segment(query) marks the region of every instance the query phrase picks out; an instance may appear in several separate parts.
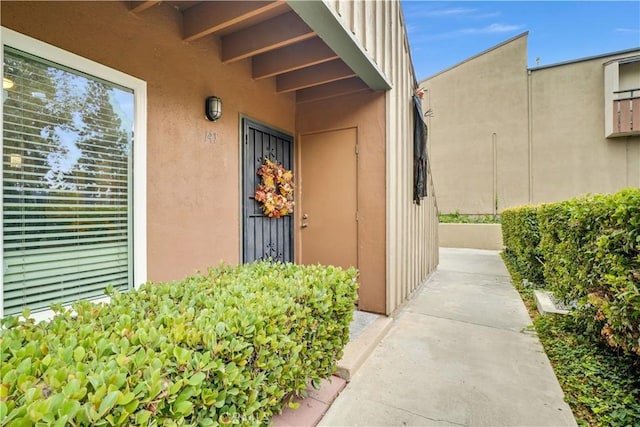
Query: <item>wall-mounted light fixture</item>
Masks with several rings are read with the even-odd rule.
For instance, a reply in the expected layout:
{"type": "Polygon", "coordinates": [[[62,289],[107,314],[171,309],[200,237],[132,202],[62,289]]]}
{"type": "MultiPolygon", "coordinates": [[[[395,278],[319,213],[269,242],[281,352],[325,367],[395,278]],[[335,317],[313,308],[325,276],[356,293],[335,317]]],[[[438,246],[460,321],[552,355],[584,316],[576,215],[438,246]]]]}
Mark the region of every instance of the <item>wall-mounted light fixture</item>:
{"type": "Polygon", "coordinates": [[[205,105],[205,115],[208,120],[213,121],[217,121],[221,117],[222,113],[222,100],[215,96],[210,96],[206,98],[205,105]]]}
{"type": "Polygon", "coordinates": [[[4,77],[3,78],[3,89],[10,89],[14,86],[14,82],[8,78],[4,77]]]}

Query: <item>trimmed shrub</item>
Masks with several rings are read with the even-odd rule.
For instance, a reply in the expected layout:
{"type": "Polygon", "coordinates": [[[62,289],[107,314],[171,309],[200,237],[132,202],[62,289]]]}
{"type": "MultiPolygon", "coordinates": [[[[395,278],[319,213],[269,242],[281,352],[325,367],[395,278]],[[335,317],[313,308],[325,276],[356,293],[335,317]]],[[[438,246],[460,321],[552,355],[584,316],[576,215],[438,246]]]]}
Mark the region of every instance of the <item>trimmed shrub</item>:
{"type": "Polygon", "coordinates": [[[303,266],[262,262],[234,267],[222,266],[179,282],[147,284],[136,291],[111,294],[111,304],[75,303],[71,312],[55,306],[56,315],[51,322],[19,321],[16,317],[3,318],[0,345],[0,418],[2,425],[203,425],[267,425],[273,415],[280,411],[286,396],[303,393],[309,380],[315,384],[331,375],[348,339],[348,330],[355,304],[357,272],[353,269],[346,271],[335,267],[303,266]]]}
{"type": "Polygon", "coordinates": [[[522,278],[539,285],[543,284],[543,266],[542,257],[539,252],[540,234],[538,224],[537,208],[530,206],[524,206],[505,210],[501,215],[503,239],[504,247],[503,258],[508,265],[509,269],[518,272],[522,278]]]}
{"type": "Polygon", "coordinates": [[[578,307],[574,315],[612,347],[640,356],[640,188],[630,188],[611,195],[590,196],[524,209],[507,210],[503,214],[503,232],[506,247],[505,257],[523,277],[528,278],[529,266],[523,253],[535,252],[528,244],[535,246],[544,266],[543,271],[545,285],[560,299],[567,301],[577,301],[578,307]],[[513,215],[522,217],[531,213],[528,209],[537,211],[539,237],[525,233],[520,236],[514,235],[527,228],[520,225],[525,219],[511,219],[515,226],[505,226],[505,221],[513,215]],[[520,240],[528,240],[526,244],[520,240]],[[523,250],[525,246],[529,252],[523,250]]]}

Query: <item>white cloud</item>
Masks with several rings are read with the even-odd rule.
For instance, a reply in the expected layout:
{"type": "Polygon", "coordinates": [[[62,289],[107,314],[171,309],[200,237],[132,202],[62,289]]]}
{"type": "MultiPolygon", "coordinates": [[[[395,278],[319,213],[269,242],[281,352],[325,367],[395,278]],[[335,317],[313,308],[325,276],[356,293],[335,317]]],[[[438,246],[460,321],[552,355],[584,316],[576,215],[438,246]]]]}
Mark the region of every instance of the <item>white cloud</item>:
{"type": "Polygon", "coordinates": [[[425,12],[424,16],[432,17],[451,16],[468,15],[472,13],[477,11],[477,9],[469,8],[457,7],[455,8],[443,9],[437,10],[433,10],[425,12]]]}
{"type": "Polygon", "coordinates": [[[500,33],[511,32],[523,29],[525,27],[522,25],[517,25],[497,23],[494,23],[487,26],[479,28],[467,28],[458,31],[462,34],[489,34],[500,33]]]}
{"type": "Polygon", "coordinates": [[[615,30],[616,32],[627,33],[636,34],[640,34],[640,29],[638,28],[616,28],[615,30]]]}
{"type": "Polygon", "coordinates": [[[436,40],[448,39],[472,35],[496,34],[509,33],[522,30],[526,27],[522,25],[494,23],[487,26],[481,27],[469,27],[447,32],[436,34],[423,34],[412,37],[411,42],[426,42],[436,40]]]}

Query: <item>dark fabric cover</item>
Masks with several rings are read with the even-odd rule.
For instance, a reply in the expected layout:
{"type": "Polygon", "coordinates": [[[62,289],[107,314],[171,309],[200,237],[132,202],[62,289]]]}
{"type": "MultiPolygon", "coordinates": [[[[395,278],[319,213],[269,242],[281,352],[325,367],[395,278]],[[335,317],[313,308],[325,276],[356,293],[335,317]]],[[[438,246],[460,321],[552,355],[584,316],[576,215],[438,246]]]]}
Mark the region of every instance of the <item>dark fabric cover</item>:
{"type": "Polygon", "coordinates": [[[427,127],[423,119],[421,100],[417,95],[413,95],[414,111],[414,193],[413,198],[415,203],[420,204],[421,199],[427,196],[427,150],[426,146],[427,140],[427,127]]]}

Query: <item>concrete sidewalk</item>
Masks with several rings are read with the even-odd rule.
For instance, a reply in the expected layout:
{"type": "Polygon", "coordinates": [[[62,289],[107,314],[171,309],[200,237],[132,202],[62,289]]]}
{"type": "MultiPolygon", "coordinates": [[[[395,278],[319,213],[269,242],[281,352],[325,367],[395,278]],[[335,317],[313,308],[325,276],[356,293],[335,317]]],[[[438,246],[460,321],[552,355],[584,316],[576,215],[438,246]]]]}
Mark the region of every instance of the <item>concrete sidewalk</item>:
{"type": "Polygon", "coordinates": [[[330,426],[576,426],[575,421],[547,358],[535,334],[524,330],[531,321],[517,292],[513,289],[507,272],[497,251],[440,248],[440,267],[398,315],[390,331],[335,401],[319,425],[330,426]]]}

